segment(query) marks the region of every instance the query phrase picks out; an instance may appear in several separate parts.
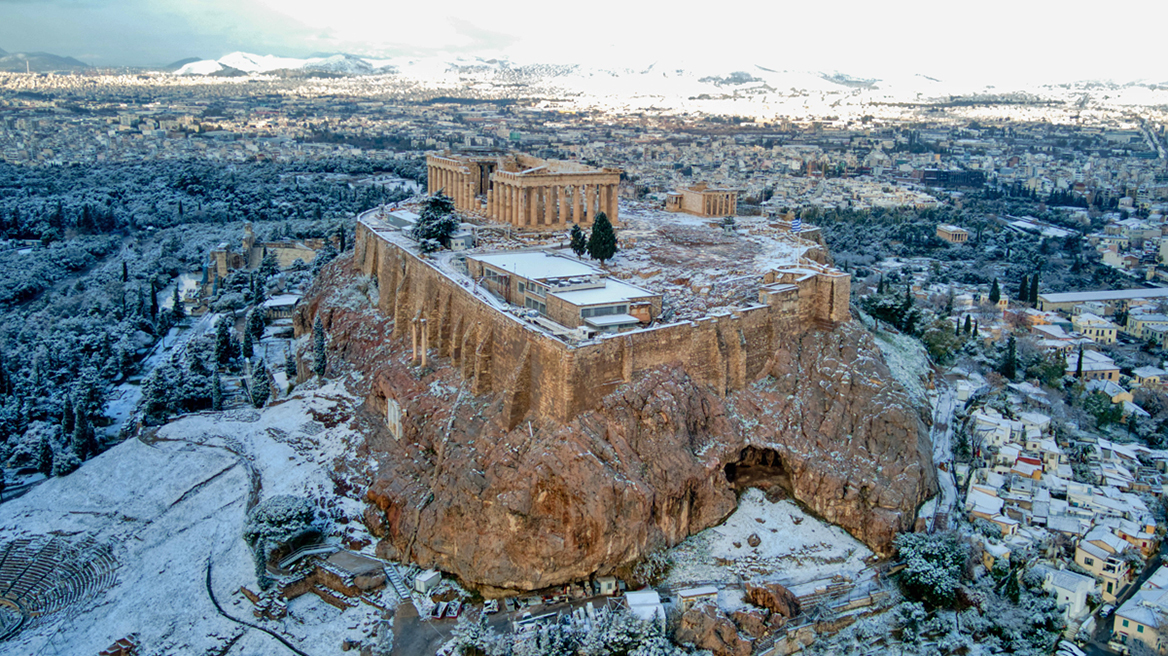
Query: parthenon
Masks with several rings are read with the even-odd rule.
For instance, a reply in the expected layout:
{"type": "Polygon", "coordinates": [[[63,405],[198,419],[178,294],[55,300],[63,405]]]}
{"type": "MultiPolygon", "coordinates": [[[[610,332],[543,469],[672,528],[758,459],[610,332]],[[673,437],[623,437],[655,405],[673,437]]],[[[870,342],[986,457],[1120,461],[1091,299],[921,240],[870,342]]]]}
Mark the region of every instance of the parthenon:
{"type": "Polygon", "coordinates": [[[561,229],[573,223],[589,227],[602,210],[614,224],[619,220],[617,196],[621,170],[611,168],[599,169],[575,162],[542,159],[520,154],[510,154],[490,157],[432,153],[427,156],[428,174],[428,192],[432,194],[441,190],[452,198],[458,211],[484,212],[492,220],[531,230],[561,229]]]}

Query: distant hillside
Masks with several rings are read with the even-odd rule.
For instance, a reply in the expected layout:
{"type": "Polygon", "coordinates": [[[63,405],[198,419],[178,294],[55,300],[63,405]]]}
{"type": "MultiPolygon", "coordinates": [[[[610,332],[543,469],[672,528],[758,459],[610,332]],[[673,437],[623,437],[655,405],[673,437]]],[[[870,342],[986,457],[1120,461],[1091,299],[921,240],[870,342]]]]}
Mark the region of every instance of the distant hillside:
{"type": "Polygon", "coordinates": [[[178,70],[189,64],[203,60],[197,57],[189,57],[171,63],[161,68],[162,71],[173,72],[178,70]]]}
{"type": "Polygon", "coordinates": [[[37,72],[76,71],[90,69],[89,65],[71,57],[63,57],[49,53],[39,52],[29,53],[4,53],[0,58],[0,71],[9,72],[37,72]]]}
{"type": "Polygon", "coordinates": [[[0,49],[0,57],[2,57],[8,54],[7,52],[2,49],[0,49]]]}

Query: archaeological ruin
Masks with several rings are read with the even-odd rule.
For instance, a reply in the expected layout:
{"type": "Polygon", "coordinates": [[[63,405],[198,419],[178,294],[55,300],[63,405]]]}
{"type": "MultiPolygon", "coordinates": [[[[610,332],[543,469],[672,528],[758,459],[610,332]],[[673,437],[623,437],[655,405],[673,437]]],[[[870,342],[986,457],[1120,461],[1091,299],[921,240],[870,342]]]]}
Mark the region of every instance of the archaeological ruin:
{"type": "Polygon", "coordinates": [[[604,212],[615,225],[619,219],[617,197],[621,171],[613,168],[596,168],[574,162],[542,159],[518,153],[493,156],[484,156],[430,153],[427,157],[429,194],[441,191],[452,198],[458,211],[482,214],[493,221],[528,230],[560,230],[572,224],[590,226],[599,212],[604,212]]]}
{"type": "Polygon", "coordinates": [[[681,189],[668,195],[665,202],[665,210],[671,212],[681,212],[704,217],[716,217],[735,216],[737,212],[737,200],[738,190],[734,189],[710,187],[704,183],[699,183],[690,187],[681,189]]]}

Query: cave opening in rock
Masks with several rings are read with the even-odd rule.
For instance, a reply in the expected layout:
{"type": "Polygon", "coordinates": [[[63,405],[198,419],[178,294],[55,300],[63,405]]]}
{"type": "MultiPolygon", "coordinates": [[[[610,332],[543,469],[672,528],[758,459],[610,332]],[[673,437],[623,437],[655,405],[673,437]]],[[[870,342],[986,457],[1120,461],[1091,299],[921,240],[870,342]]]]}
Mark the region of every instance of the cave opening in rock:
{"type": "Polygon", "coordinates": [[[724,468],[726,479],[739,494],[747,488],[758,488],[764,491],[769,499],[790,498],[793,490],[790,474],[785,465],[781,455],[775,450],[748,446],[741,451],[737,460],[726,464],[724,468]]]}

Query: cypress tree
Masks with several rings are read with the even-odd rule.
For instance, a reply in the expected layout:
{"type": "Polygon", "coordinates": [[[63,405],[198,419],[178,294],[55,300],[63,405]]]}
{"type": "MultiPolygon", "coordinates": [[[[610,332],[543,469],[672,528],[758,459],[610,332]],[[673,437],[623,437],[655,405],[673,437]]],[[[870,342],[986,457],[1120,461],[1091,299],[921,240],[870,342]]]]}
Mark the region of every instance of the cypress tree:
{"type": "Polygon", "coordinates": [[[176,278],[174,291],[172,296],[173,308],[173,314],[176,319],[180,319],[186,316],[184,307],[180,295],[179,285],[181,281],[176,278]]]}
{"type": "Polygon", "coordinates": [[[613,257],[618,249],[615,232],[605,212],[599,212],[596,216],[591,231],[587,246],[589,256],[603,263],[613,257]]]}
{"type": "Polygon", "coordinates": [[[150,310],[152,319],[157,319],[159,310],[157,296],[157,291],[154,280],[152,278],[150,285],[150,310]]]}
{"type": "Polygon", "coordinates": [[[296,361],[290,349],[286,349],[284,364],[284,371],[289,383],[291,384],[297,379],[297,366],[296,361]]]}
{"type": "Polygon", "coordinates": [[[230,325],[225,317],[220,317],[217,321],[215,327],[216,331],[213,355],[218,365],[225,365],[231,362],[233,356],[232,337],[230,333],[230,325]]]}
{"type": "Polygon", "coordinates": [[[66,395],[64,405],[62,419],[62,433],[65,435],[71,435],[75,427],[75,415],[73,402],[71,396],[66,395]]]}
{"type": "Polygon", "coordinates": [[[53,468],[54,454],[51,445],[47,436],[42,435],[38,448],[37,461],[37,471],[47,476],[51,475],[53,468]]]}
{"type": "Polygon", "coordinates": [[[1015,337],[1011,335],[1008,341],[1006,353],[999,371],[1005,377],[1011,381],[1015,378],[1017,371],[1017,360],[1016,341],[1015,337]]]}
{"type": "Polygon", "coordinates": [[[989,294],[989,301],[993,304],[997,304],[1001,297],[1000,287],[997,277],[993,281],[989,294]]]}
{"type": "Polygon", "coordinates": [[[252,367],[249,383],[252,403],[257,408],[262,408],[267,402],[270,396],[270,388],[267,376],[266,365],[261,357],[255,363],[252,367]]]}
{"type": "Polygon", "coordinates": [[[124,260],[122,263],[122,268],[121,281],[124,283],[128,282],[128,268],[127,264],[124,260]]]}
{"type": "Polygon", "coordinates": [[[262,339],[265,326],[265,323],[262,309],[259,307],[253,307],[249,312],[245,324],[245,330],[249,331],[253,338],[254,342],[258,342],[262,339]]]}
{"type": "Polygon", "coordinates": [[[1039,275],[1037,272],[1032,276],[1029,292],[1029,302],[1037,306],[1038,303],[1039,275]]]}
{"type": "Polygon", "coordinates": [[[970,315],[966,315],[963,330],[966,335],[970,335],[972,332],[971,319],[970,315]]]}
{"type": "Polygon", "coordinates": [[[318,314],[315,320],[313,326],[314,360],[314,371],[319,377],[324,377],[327,370],[327,366],[325,346],[325,335],[322,322],[318,314]]]}
{"type": "Polygon", "coordinates": [[[222,410],[223,402],[223,393],[221,380],[217,371],[213,373],[211,394],[212,404],[212,410],[218,411],[222,410]]]}
{"type": "Polygon", "coordinates": [[[1077,364],[1076,363],[1075,377],[1078,381],[1082,379],[1083,371],[1083,346],[1081,342],[1078,347],[1077,364]]]}
{"type": "Polygon", "coordinates": [[[254,343],[252,333],[249,331],[245,330],[242,337],[241,354],[244,359],[251,359],[254,355],[254,343]]]}
{"type": "Polygon", "coordinates": [[[587,240],[582,229],[577,224],[573,224],[570,233],[570,248],[578,257],[582,257],[587,251],[587,240]]]}
{"type": "Polygon", "coordinates": [[[1029,298],[1029,282],[1028,277],[1024,274],[1021,279],[1017,296],[1018,301],[1024,301],[1029,298]]]}
{"type": "Polygon", "coordinates": [[[883,295],[885,292],[885,282],[882,274],[878,282],[877,290],[877,294],[883,295]]]}

